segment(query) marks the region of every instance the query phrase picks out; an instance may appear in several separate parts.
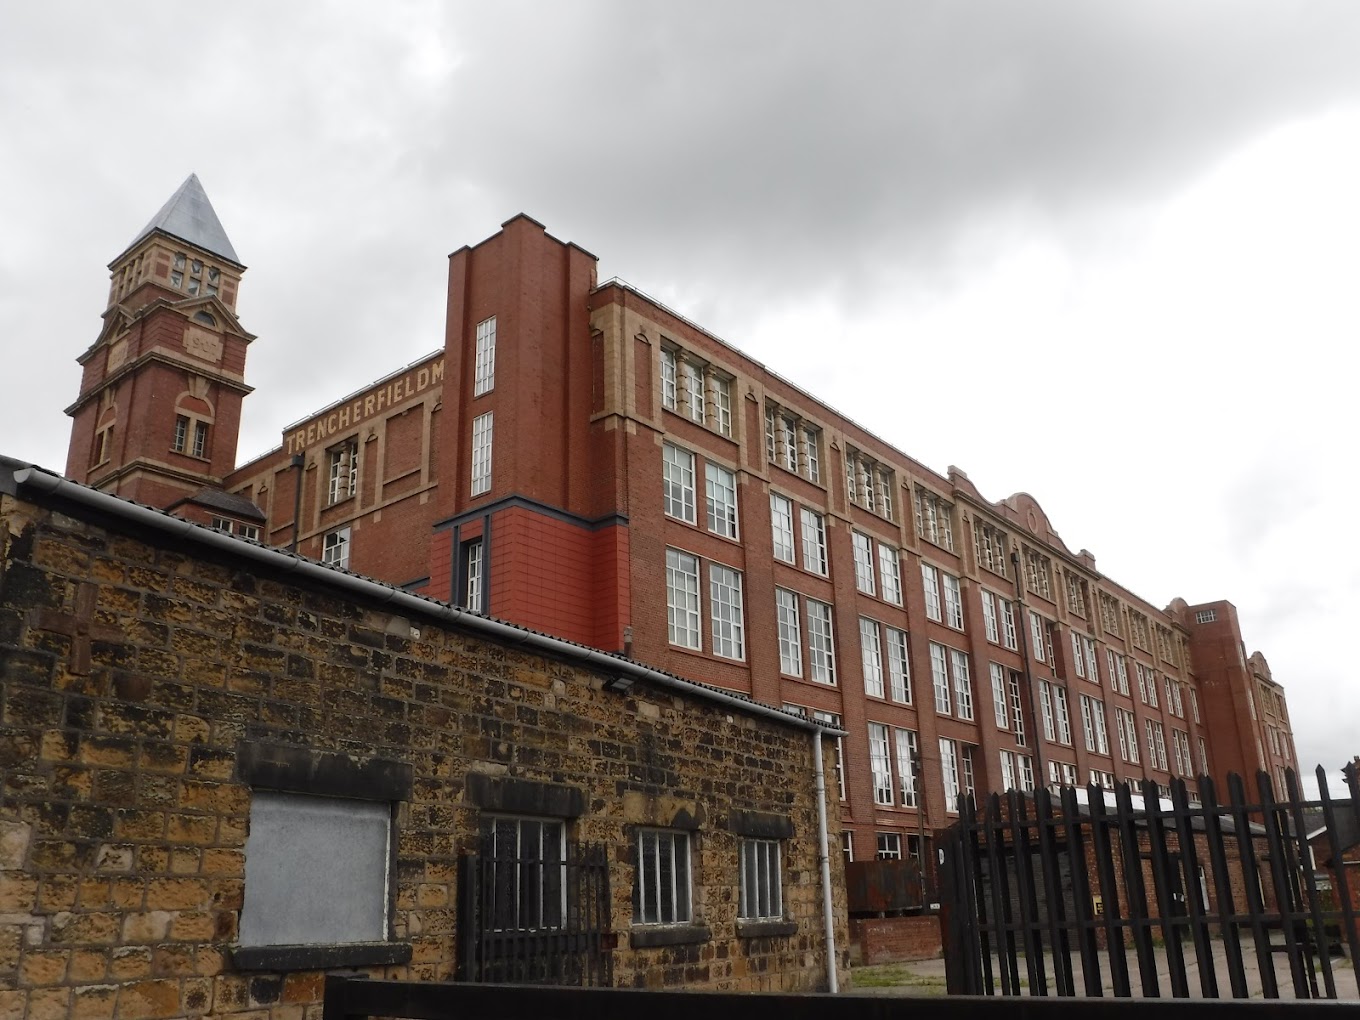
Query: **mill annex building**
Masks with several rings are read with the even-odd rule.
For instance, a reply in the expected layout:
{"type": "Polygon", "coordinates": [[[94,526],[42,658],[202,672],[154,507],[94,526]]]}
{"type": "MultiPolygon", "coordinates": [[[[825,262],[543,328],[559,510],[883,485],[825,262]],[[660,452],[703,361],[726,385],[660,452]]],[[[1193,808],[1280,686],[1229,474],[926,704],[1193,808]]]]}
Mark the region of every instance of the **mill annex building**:
{"type": "Polygon", "coordinates": [[[84,354],[66,473],[77,482],[540,631],[628,656],[846,729],[838,775],[847,856],[914,856],[921,836],[950,824],[957,793],[1150,777],[1165,788],[1174,778],[1269,770],[1279,782],[1297,759],[1283,692],[1260,653],[1247,654],[1231,602],[1153,606],[1099,571],[1091,552],[1069,550],[1037,501],[1023,492],[994,503],[958,468],[939,475],[680,315],[618,280],[599,282],[594,255],[520,214],[487,239],[450,255],[446,331],[440,349],[285,429],[279,449],[241,466],[235,460],[250,335],[235,314],[244,268],[196,177],[191,177],[113,263],[103,329],[84,354]]]}

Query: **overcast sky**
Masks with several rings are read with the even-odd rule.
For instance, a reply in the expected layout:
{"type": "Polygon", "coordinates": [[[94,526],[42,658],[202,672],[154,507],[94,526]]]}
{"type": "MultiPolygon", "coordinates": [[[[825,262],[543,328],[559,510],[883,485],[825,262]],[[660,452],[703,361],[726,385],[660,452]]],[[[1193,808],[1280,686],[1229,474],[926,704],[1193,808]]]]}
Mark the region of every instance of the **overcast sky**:
{"type": "Polygon", "coordinates": [[[1093,551],[1098,568],[1156,604],[1229,598],[1239,608],[1249,652],[1260,649],[1287,688],[1301,759],[1334,768],[1360,751],[1360,682],[1341,642],[1360,626],[1355,344],[1360,322],[1360,5],[1352,0],[1048,2],[454,4],[244,2],[211,8],[53,1],[0,7],[0,452],[62,469],[81,352],[96,338],[109,284],[106,268],[189,173],[197,171],[248,273],[237,309],[252,332],[241,460],[277,446],[283,426],[442,345],[447,254],[523,210],[600,257],[600,279],[616,275],[669,304],[939,471],[956,464],[993,500],[1024,489],[1040,501],[1069,547],[1093,551]]]}

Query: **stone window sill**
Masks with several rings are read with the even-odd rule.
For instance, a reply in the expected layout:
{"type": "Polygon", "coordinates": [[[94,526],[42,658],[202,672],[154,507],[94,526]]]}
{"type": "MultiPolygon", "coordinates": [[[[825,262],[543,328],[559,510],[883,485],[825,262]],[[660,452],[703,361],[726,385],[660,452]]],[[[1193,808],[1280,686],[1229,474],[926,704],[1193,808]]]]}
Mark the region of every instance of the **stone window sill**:
{"type": "Polygon", "coordinates": [[[232,961],[239,970],[296,970],[402,964],[411,960],[412,950],[410,944],[385,942],[321,945],[237,946],[231,949],[232,961]]]}
{"type": "Polygon", "coordinates": [[[648,948],[687,944],[695,944],[707,942],[711,937],[710,929],[704,924],[687,924],[689,925],[646,926],[633,928],[630,932],[630,944],[632,948],[648,948]]]}
{"type": "Polygon", "coordinates": [[[795,921],[777,920],[762,921],[748,920],[737,920],[736,933],[739,938],[777,937],[797,934],[798,926],[795,921]]]}

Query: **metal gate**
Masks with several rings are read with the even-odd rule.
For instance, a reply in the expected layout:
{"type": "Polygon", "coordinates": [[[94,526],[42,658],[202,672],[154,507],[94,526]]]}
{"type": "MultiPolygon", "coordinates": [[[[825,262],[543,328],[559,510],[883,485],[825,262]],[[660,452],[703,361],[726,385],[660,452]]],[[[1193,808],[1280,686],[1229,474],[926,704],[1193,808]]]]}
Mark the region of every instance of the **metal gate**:
{"type": "Polygon", "coordinates": [[[1121,783],[1112,795],[1096,787],[991,795],[980,808],[968,798],[960,804],[960,821],[941,840],[941,887],[949,990],[952,994],[1185,997],[1205,997],[1326,998],[1353,997],[1360,982],[1360,938],[1357,933],[1360,826],[1360,776],[1353,765],[1346,770],[1353,796],[1347,801],[1330,798],[1324,769],[1317,769],[1321,800],[1305,801],[1292,771],[1286,773],[1287,797],[1277,800],[1267,773],[1258,773],[1256,795],[1249,797],[1240,776],[1229,776],[1229,797],[1220,804],[1211,778],[1198,779],[1199,800],[1191,802],[1184,779],[1175,781],[1168,801],[1149,780],[1136,789],[1121,783]]]}
{"type": "Polygon", "coordinates": [[[614,937],[611,932],[608,866],[605,844],[566,842],[550,860],[540,853],[526,854],[513,845],[498,844],[490,834],[482,835],[477,852],[461,858],[459,878],[458,977],[460,981],[577,986],[611,986],[614,937]]]}

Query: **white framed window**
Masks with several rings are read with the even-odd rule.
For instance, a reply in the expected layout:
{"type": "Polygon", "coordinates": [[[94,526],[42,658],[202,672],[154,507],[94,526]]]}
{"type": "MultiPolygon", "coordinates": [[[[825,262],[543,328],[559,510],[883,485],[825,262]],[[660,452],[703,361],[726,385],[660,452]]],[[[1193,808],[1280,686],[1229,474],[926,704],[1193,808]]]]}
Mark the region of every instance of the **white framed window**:
{"type": "Polygon", "coordinates": [[[820,443],[821,429],[805,424],[801,428],[801,445],[804,457],[805,469],[805,476],[814,483],[820,483],[820,443]]]}
{"type": "Polygon", "coordinates": [[[693,453],[669,443],[663,443],[663,474],[664,510],[666,515],[691,524],[696,522],[695,491],[695,458],[693,453]]]}
{"type": "Polygon", "coordinates": [[[706,419],[705,389],[702,368],[687,360],[682,360],[680,364],[682,381],[684,386],[688,416],[694,421],[703,424],[706,419]]]}
{"type": "Polygon", "coordinates": [[[893,491],[895,487],[895,472],[889,467],[880,463],[853,447],[846,445],[845,452],[847,491],[849,501],[889,520],[893,520],[893,491]]]}
{"type": "Polygon", "coordinates": [[[939,571],[933,566],[926,563],[921,563],[921,570],[925,601],[926,614],[929,619],[937,621],[943,621],[939,584],[939,571]]]}
{"type": "Polygon", "coordinates": [[[1096,647],[1092,639],[1083,635],[1081,639],[1082,649],[1086,666],[1087,678],[1094,683],[1101,683],[1098,667],[1098,660],[1096,647]]]}
{"type": "Polygon", "coordinates": [[[989,672],[994,708],[994,716],[997,727],[1003,730],[1009,730],[1010,726],[1008,715],[1008,701],[1006,683],[1006,672],[1004,667],[996,663],[989,663],[989,672]]]}
{"type": "Polygon", "coordinates": [[[239,537],[253,541],[259,541],[260,535],[259,526],[237,523],[237,533],[239,537]]]}
{"type": "Polygon", "coordinates": [[[911,703],[910,671],[907,633],[896,628],[885,627],[887,649],[889,692],[893,700],[907,704],[911,703]]]}
{"type": "Polygon", "coordinates": [[[825,576],[827,572],[827,555],[824,517],[820,514],[803,506],[800,510],[800,515],[803,549],[803,568],[810,572],[825,576]]]}
{"type": "Polygon", "coordinates": [[[744,659],[744,631],[742,575],[738,571],[716,563],[710,563],[710,610],[713,640],[712,650],[715,655],[738,660],[744,659]]]}
{"type": "Polygon", "coordinates": [[[1197,738],[1200,768],[1200,775],[1209,775],[1209,764],[1207,754],[1207,746],[1205,738],[1202,735],[1197,738]]]}
{"type": "Polygon", "coordinates": [[[669,348],[662,348],[660,358],[662,397],[662,404],[665,409],[676,410],[678,401],[677,372],[677,363],[676,352],[669,348]]]}
{"type": "Polygon", "coordinates": [[[1083,694],[1080,698],[1080,705],[1086,750],[1102,754],[1109,754],[1109,748],[1103,704],[1099,700],[1083,694]]]}
{"type": "Polygon", "coordinates": [[[812,599],[805,599],[808,617],[810,678],[818,682],[834,685],[836,681],[832,615],[832,606],[812,599]]]}
{"type": "Polygon", "coordinates": [[[731,395],[732,383],[730,378],[714,374],[711,378],[712,384],[712,403],[713,426],[720,434],[730,437],[732,433],[732,402],[731,395]]]}
{"type": "Polygon", "coordinates": [[[873,620],[861,617],[859,621],[859,630],[862,659],[862,669],[865,691],[868,696],[882,698],[885,694],[884,673],[882,663],[882,654],[879,628],[879,624],[873,620]]]}
{"type": "Polygon", "coordinates": [[[768,401],[765,405],[765,433],[767,461],[793,473],[799,474],[815,483],[820,483],[820,452],[821,430],[816,426],[804,421],[795,413],[768,401]]]}
{"type": "Polygon", "coordinates": [[[905,807],[918,807],[917,769],[918,747],[918,737],[915,730],[896,728],[894,732],[897,758],[900,804],[905,807]]]}
{"type": "MultiPolygon", "coordinates": [[[[1188,687],[1188,691],[1192,712],[1193,721],[1198,724],[1202,722],[1200,712],[1199,702],[1196,690],[1192,687],[1188,687]]],[[[1126,689],[1123,693],[1127,693],[1126,689]]]]}
{"type": "Polygon", "coordinates": [[[876,832],[876,860],[902,860],[901,834],[890,832],[876,832]]]}
{"type": "Polygon", "coordinates": [[[957,717],[971,721],[974,717],[969,659],[965,652],[955,649],[949,649],[956,697],[955,702],[957,717]]]}
{"type": "Polygon", "coordinates": [[[1045,662],[1046,632],[1042,618],[1036,612],[1030,611],[1030,621],[1033,657],[1040,662],[1045,662]]]}
{"type": "Polygon", "coordinates": [[[1018,789],[1018,782],[1014,752],[1003,750],[999,752],[1000,764],[1001,792],[1018,789]]]}
{"type": "Polygon", "coordinates": [[[1193,777],[1194,768],[1188,732],[1173,728],[1172,733],[1175,754],[1177,774],[1184,777],[1193,777]]]}
{"type": "Polygon", "coordinates": [[[1139,764],[1139,738],[1134,713],[1117,706],[1113,709],[1115,713],[1116,729],[1119,743],[1121,758],[1128,763],[1139,764]]]}
{"type": "Polygon", "coordinates": [[[962,630],[964,626],[963,606],[959,578],[943,571],[942,576],[944,600],[945,621],[949,626],[962,630]]]}
{"type": "Polygon", "coordinates": [[[1005,647],[1014,650],[1019,650],[1018,637],[1016,628],[1015,611],[1012,602],[998,597],[997,601],[1001,611],[1002,633],[1002,642],[1005,647]]]}
{"type": "Polygon", "coordinates": [[[996,599],[992,592],[982,589],[981,594],[981,600],[984,622],[985,633],[987,640],[993,643],[1000,643],[1000,638],[997,612],[995,603],[996,599]]]}
{"type": "Polygon", "coordinates": [[[1056,731],[1053,701],[1053,686],[1048,680],[1039,680],[1039,696],[1041,711],[1041,718],[1043,733],[1046,740],[1056,741],[1056,731]]]}
{"type": "Polygon", "coordinates": [[[879,567],[882,599],[897,606],[902,604],[901,582],[898,552],[895,548],[879,543],[878,547],[879,567]]]}
{"type": "Polygon", "coordinates": [[[892,805],[894,801],[893,778],[890,757],[889,726],[869,721],[868,726],[872,783],[875,803],[881,805],[892,805]]]}
{"type": "Polygon", "coordinates": [[[464,543],[463,554],[464,586],[463,597],[463,607],[476,611],[482,609],[482,598],[484,582],[483,544],[481,537],[464,543]]]}
{"type": "Polygon", "coordinates": [[[686,923],[691,920],[691,877],[689,835],[684,832],[655,829],[639,829],[637,833],[637,867],[633,901],[633,924],[671,924],[686,923]]]}
{"type": "Polygon", "coordinates": [[[1162,723],[1147,719],[1145,723],[1150,764],[1162,771],[1168,771],[1168,766],[1164,731],[1162,723]]]}
{"type": "Polygon", "coordinates": [[[973,524],[976,560],[979,566],[1003,576],[1007,576],[1007,562],[1006,558],[1007,540],[1005,533],[997,528],[974,517],[973,524]]]}
{"type": "Polygon", "coordinates": [[[1057,741],[1062,744],[1071,746],[1072,740],[1071,720],[1066,689],[1057,685],[1053,685],[1054,712],[1057,729],[1057,741]]]}
{"type": "Polygon", "coordinates": [[[932,641],[929,646],[932,670],[932,679],[936,713],[944,715],[952,715],[952,702],[948,669],[948,656],[946,647],[932,641]]]}
{"type": "Polygon", "coordinates": [[[960,759],[958,744],[953,739],[939,738],[942,780],[945,798],[946,812],[950,814],[958,814],[958,802],[961,788],[960,759]]]}
{"type": "Polygon", "coordinates": [[[1086,674],[1079,635],[1073,631],[1070,635],[1072,648],[1072,657],[1073,667],[1076,677],[1084,679],[1086,674]]]}
{"type": "Polygon", "coordinates": [[[1195,615],[1196,624],[1206,624],[1215,622],[1217,618],[1215,609],[1198,610],[1195,615]]]}
{"type": "Polygon", "coordinates": [[[567,903],[565,826],[561,821],[529,817],[493,817],[483,819],[483,836],[489,840],[493,872],[491,886],[496,892],[488,912],[490,925],[496,931],[528,931],[560,929],[563,925],[567,903]]]}
{"type": "Polygon", "coordinates": [[[737,491],[735,473],[712,462],[706,462],[706,503],[708,528],[711,532],[733,539],[738,538],[737,523],[737,491]]]}
{"type": "Polygon", "coordinates": [[[1026,746],[1026,732],[1024,726],[1024,719],[1023,708],[1020,691],[1020,673],[1015,670],[1009,670],[1009,687],[1012,723],[1016,741],[1018,746],[1026,746]]]}
{"type": "Polygon", "coordinates": [[[847,829],[842,831],[841,836],[841,846],[843,858],[845,863],[853,863],[855,859],[854,856],[853,831],[847,829]]]}
{"type": "Polygon", "coordinates": [[[496,348],[496,317],[492,316],[477,324],[475,337],[474,383],[473,396],[477,397],[491,391],[494,387],[495,358],[496,348]]]}
{"type": "Polygon", "coordinates": [[[1024,792],[1032,792],[1035,788],[1035,777],[1032,757],[1026,755],[1016,754],[1020,775],[1020,789],[1024,792]]]}
{"type": "Polygon", "coordinates": [[[352,438],[327,450],[328,470],[328,503],[332,504],[355,495],[357,487],[358,447],[358,438],[352,438]]]}
{"type": "Polygon", "coordinates": [[[492,474],[493,413],[489,411],[474,418],[472,424],[471,493],[473,497],[490,491],[492,474]]]}
{"type": "Polygon", "coordinates": [[[760,920],[783,919],[781,860],[781,850],[779,841],[743,838],[740,844],[739,917],[744,920],[760,920]]]}
{"type": "Polygon", "coordinates": [[[1075,764],[1051,760],[1048,762],[1050,788],[1065,786],[1077,786],[1077,772],[1075,764]]]}
{"type": "Polygon", "coordinates": [[[917,533],[921,538],[934,544],[950,550],[954,549],[952,525],[953,504],[923,487],[917,486],[915,490],[915,504],[917,533]]]}
{"type": "Polygon", "coordinates": [[[323,550],[322,561],[327,564],[348,570],[350,559],[351,530],[348,525],[325,534],[323,538],[323,550]]]}
{"type": "Polygon", "coordinates": [[[873,559],[872,542],[869,537],[858,532],[852,532],[856,582],[857,590],[869,595],[875,595],[874,564],[873,559]]]}
{"type": "Polygon", "coordinates": [[[1107,672],[1110,677],[1110,688],[1126,696],[1130,693],[1126,660],[1123,656],[1116,653],[1111,649],[1106,648],[1107,672]]]}
{"type": "Polygon", "coordinates": [[[697,557],[681,551],[668,548],[666,552],[667,559],[666,572],[667,586],[668,636],[671,644],[696,650],[701,648],[699,594],[699,562],[697,557]]]}
{"type": "Polygon", "coordinates": [[[781,672],[787,675],[801,677],[803,672],[802,667],[801,634],[797,594],[776,587],[775,594],[781,672]]]}
{"type": "MultiPolygon", "coordinates": [[[[835,777],[839,794],[839,799],[844,802],[847,798],[845,780],[844,753],[844,737],[836,737],[836,748],[835,777]]],[[[812,713],[812,719],[831,728],[840,729],[842,724],[840,715],[815,709],[812,713]]]]}
{"type": "Polygon", "coordinates": [[[1029,590],[1052,602],[1051,565],[1049,558],[1035,550],[1026,547],[1023,558],[1026,572],[1026,584],[1029,590]]]}
{"type": "Polygon", "coordinates": [[[773,552],[774,559],[793,564],[795,557],[793,523],[793,504],[787,497],[772,492],[770,498],[773,545],[773,552]]]}
{"type": "Polygon", "coordinates": [[[791,472],[798,473],[799,465],[798,434],[798,419],[793,415],[787,412],[780,414],[779,421],[781,432],[781,448],[783,455],[783,466],[791,472]]]}

